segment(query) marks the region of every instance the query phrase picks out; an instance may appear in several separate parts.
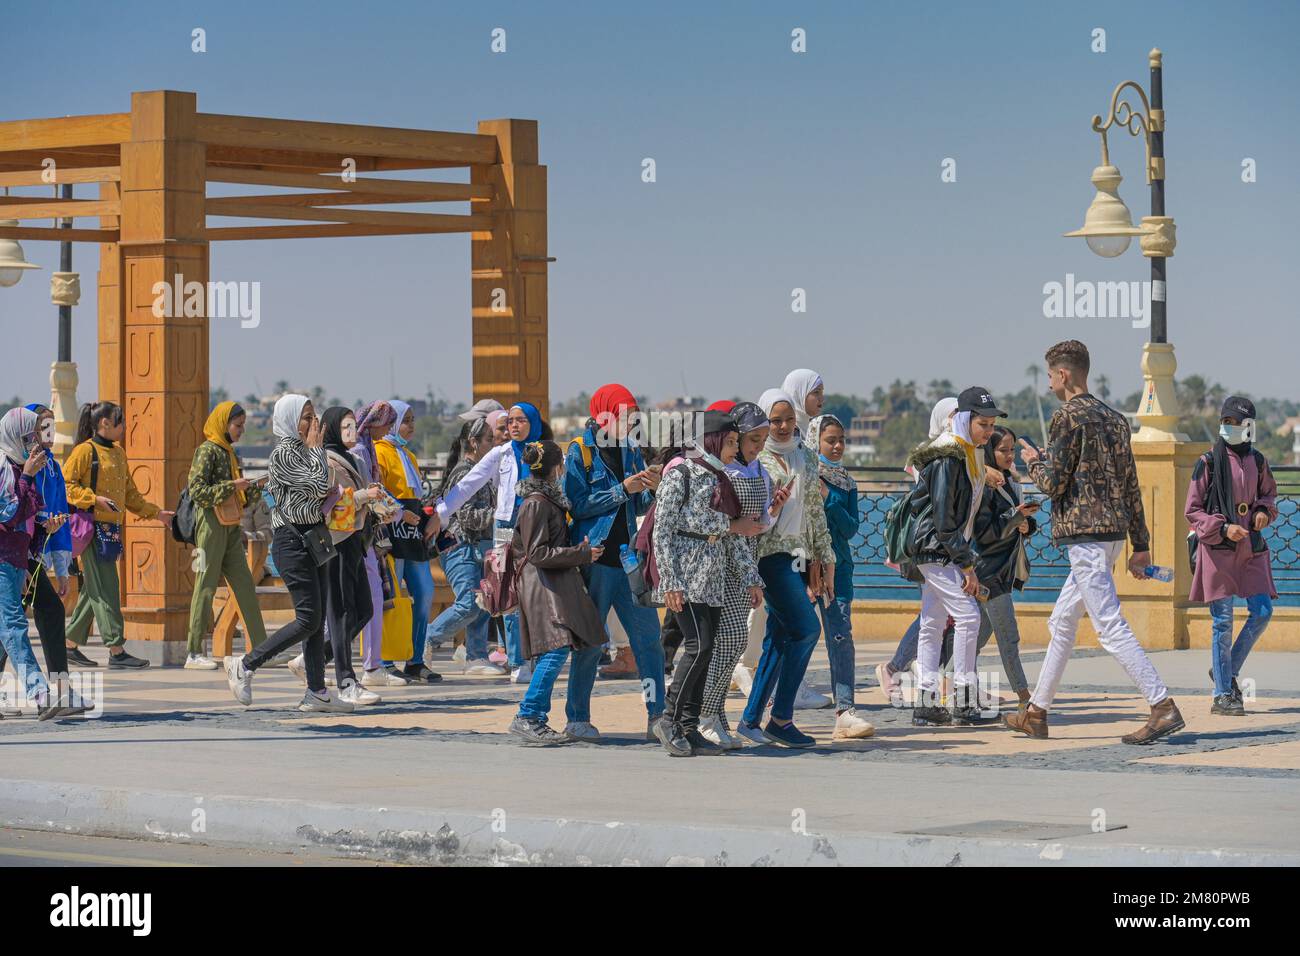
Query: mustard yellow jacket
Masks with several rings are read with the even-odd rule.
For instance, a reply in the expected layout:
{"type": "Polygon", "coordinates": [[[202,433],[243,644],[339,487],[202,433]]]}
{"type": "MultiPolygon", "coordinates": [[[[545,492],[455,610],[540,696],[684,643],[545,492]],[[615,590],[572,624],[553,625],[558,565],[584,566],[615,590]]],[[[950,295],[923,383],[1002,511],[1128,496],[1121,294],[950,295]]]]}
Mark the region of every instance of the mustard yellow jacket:
{"type": "Polygon", "coordinates": [[[75,446],[63,466],[68,502],[73,508],[86,509],[93,507],[95,521],[122,524],[123,514],[96,506],[95,495],[105,496],[140,518],[151,519],[158,515],[160,508],[144,499],[131,478],[125,453],[120,445],[105,446],[96,443],[95,448],[99,463],[95,489],[90,488],[92,459],[91,440],[75,446]]]}

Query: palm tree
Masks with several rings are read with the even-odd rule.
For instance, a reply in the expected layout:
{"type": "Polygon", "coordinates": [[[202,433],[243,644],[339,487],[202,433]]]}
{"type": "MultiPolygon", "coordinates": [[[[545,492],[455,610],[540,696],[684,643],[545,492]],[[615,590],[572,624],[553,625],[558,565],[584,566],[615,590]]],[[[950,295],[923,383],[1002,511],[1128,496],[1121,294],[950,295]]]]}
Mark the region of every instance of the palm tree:
{"type": "Polygon", "coordinates": [[[1045,448],[1047,444],[1047,439],[1045,421],[1042,405],[1039,383],[1039,377],[1042,371],[1041,367],[1036,364],[1031,364],[1026,370],[1026,374],[1032,378],[1034,396],[1040,427],[1041,441],[1045,448]]]}
{"type": "Polygon", "coordinates": [[[1109,378],[1105,374],[1098,376],[1097,380],[1098,390],[1098,394],[1104,403],[1108,401],[1110,395],[1109,378]]]}

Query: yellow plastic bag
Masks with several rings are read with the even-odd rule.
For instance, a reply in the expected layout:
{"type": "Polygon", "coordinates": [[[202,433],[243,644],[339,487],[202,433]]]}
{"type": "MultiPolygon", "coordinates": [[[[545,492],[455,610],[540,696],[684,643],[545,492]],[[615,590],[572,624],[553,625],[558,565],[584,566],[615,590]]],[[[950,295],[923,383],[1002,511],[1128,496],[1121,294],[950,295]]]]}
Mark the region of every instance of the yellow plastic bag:
{"type": "Polygon", "coordinates": [[[386,661],[403,662],[409,661],[413,655],[413,618],[412,613],[413,601],[397,581],[394,562],[390,556],[387,561],[389,571],[397,587],[392,608],[383,611],[381,647],[381,659],[386,661]]]}
{"type": "Polygon", "coordinates": [[[356,530],[356,509],[353,488],[345,488],[340,498],[333,506],[326,522],[328,530],[342,532],[351,532],[356,530]]]}

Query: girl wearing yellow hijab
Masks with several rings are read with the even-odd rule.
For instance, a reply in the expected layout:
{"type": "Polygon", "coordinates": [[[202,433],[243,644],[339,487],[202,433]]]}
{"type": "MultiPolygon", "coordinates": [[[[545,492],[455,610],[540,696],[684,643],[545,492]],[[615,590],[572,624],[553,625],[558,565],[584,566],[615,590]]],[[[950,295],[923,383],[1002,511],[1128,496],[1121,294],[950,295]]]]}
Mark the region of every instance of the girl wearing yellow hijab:
{"type": "Polygon", "coordinates": [[[195,452],[188,480],[189,494],[195,506],[195,544],[198,554],[189,621],[186,669],[216,670],[217,662],[203,654],[204,634],[211,617],[211,604],[217,587],[223,577],[237,602],[245,627],[254,647],[265,641],[266,635],[250,571],[246,561],[242,528],[239,520],[245,506],[260,494],[243,475],[233,445],[242,436],[246,421],[245,411],[235,402],[228,401],[217,404],[204,425],[205,440],[195,452]]]}

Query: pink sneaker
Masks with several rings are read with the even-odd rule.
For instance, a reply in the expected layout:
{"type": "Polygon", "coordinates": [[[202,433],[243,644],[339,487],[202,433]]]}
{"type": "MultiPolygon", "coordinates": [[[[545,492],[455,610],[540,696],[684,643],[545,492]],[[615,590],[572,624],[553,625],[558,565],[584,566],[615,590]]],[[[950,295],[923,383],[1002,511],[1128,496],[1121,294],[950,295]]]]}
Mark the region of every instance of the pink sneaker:
{"type": "Polygon", "coordinates": [[[491,663],[498,664],[503,664],[507,661],[507,657],[506,653],[499,649],[495,649],[490,653],[488,658],[491,663]]]}
{"type": "Polygon", "coordinates": [[[887,662],[878,664],[875,669],[880,691],[885,698],[886,702],[894,706],[900,706],[902,701],[901,682],[899,675],[889,673],[887,662]]]}

